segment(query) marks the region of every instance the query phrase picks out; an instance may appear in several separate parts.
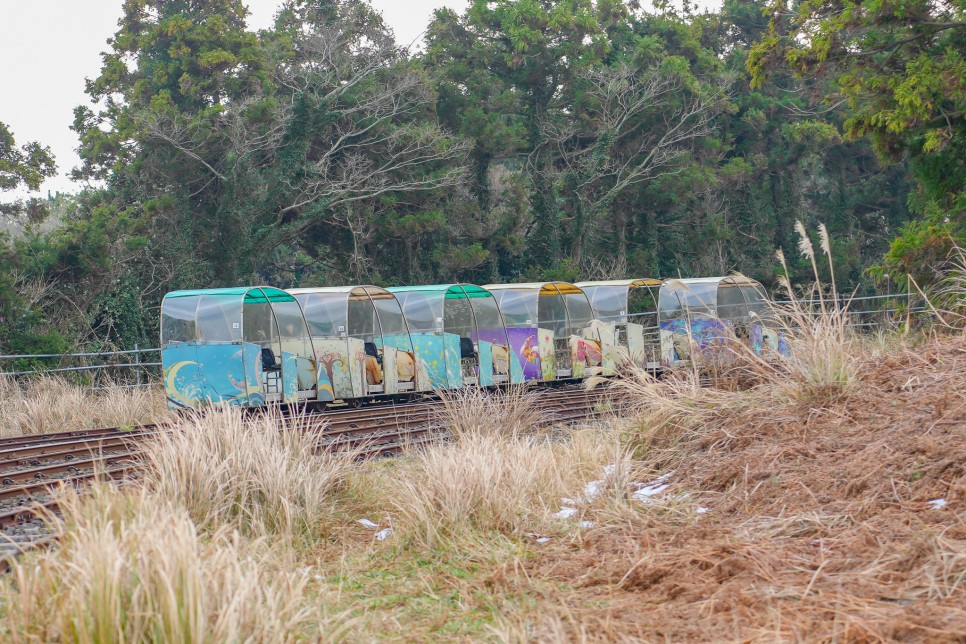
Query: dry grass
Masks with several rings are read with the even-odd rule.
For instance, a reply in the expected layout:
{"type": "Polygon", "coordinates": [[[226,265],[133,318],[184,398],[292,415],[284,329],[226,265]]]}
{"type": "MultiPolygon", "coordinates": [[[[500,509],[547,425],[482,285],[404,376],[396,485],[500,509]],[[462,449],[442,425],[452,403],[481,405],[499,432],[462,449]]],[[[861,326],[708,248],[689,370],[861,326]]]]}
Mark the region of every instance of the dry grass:
{"type": "Polygon", "coordinates": [[[458,441],[468,437],[485,436],[522,436],[534,432],[544,421],[536,407],[541,393],[524,385],[513,385],[504,390],[489,391],[476,388],[438,391],[443,404],[437,418],[458,441]]]}
{"type": "Polygon", "coordinates": [[[195,642],[290,641],[339,633],[342,617],[324,618],[322,608],[313,605],[307,593],[307,576],[285,571],[286,556],[260,541],[243,541],[224,529],[201,538],[187,512],[157,496],[140,491],[119,492],[99,486],[81,500],[71,492],[61,495],[66,523],[59,549],[33,555],[16,565],[11,575],[0,584],[0,630],[8,641],[139,642],[195,642]]]}
{"type": "Polygon", "coordinates": [[[171,430],[159,434],[146,445],[144,484],[149,491],[185,509],[197,524],[206,529],[229,527],[249,536],[309,540],[329,533],[328,521],[335,510],[337,497],[354,465],[354,453],[320,451],[317,447],[321,430],[311,427],[306,417],[282,418],[272,413],[245,420],[237,409],[225,409],[188,417],[173,425],[171,430]]]}
{"type": "Polygon", "coordinates": [[[134,633],[152,629],[143,639],[270,640],[343,636],[350,640],[655,641],[718,640],[963,641],[966,635],[966,336],[929,340],[911,350],[904,342],[855,343],[856,377],[836,394],[789,395],[789,376],[777,377],[768,363],[733,387],[718,390],[688,371],[658,382],[641,374],[622,380],[625,418],[600,426],[549,432],[534,429],[522,401],[451,398],[442,421],[461,425],[453,442],[414,450],[398,459],[353,465],[315,458],[302,432],[277,432],[278,419],[262,418],[249,430],[230,412],[185,420],[159,452],[166,453],[137,493],[107,493],[70,512],[64,550],[33,556],[0,591],[0,623],[10,639],[140,639],[134,633]],[[643,501],[633,493],[671,470],[667,489],[643,501]],[[355,520],[365,517],[394,530],[384,542],[355,520]],[[95,621],[131,629],[92,637],[95,621]],[[63,635],[73,619],[83,626],[83,636],[63,635]],[[578,509],[573,518],[554,517],[563,504],[578,509]],[[166,624],[191,624],[177,633],[166,624]],[[336,617],[319,616],[322,605],[336,617]]]}
{"type": "Polygon", "coordinates": [[[166,407],[164,391],[160,386],[144,388],[126,388],[111,386],[92,392],[57,377],[44,377],[21,384],[12,378],[0,376],[0,398],[4,401],[0,408],[0,436],[15,436],[114,426],[127,426],[162,421],[172,416],[166,407]]]}
{"type": "Polygon", "coordinates": [[[529,532],[546,530],[552,514],[559,511],[562,497],[577,496],[587,479],[600,477],[606,465],[625,462],[626,456],[616,433],[596,428],[574,432],[567,440],[556,441],[547,436],[465,435],[455,443],[433,447],[410,457],[389,472],[380,471],[392,479],[379,484],[387,495],[395,532],[410,546],[425,550],[458,544],[469,536],[490,533],[519,537],[529,532]]]}
{"type": "Polygon", "coordinates": [[[652,470],[673,469],[670,488],[653,503],[589,507],[583,516],[599,523],[572,548],[551,547],[524,571],[529,579],[553,580],[564,590],[541,610],[509,616],[501,631],[537,639],[670,639],[887,641],[901,639],[959,642],[966,637],[966,522],[962,509],[966,492],[966,337],[936,339],[912,350],[897,348],[891,356],[869,355],[858,359],[858,374],[846,397],[790,399],[767,382],[735,398],[705,389],[714,402],[691,413],[700,396],[678,383],[648,383],[646,411],[669,414],[676,432],[654,432],[639,467],[652,470]],[[694,511],[696,503],[708,507],[706,514],[694,511]],[[660,400],[662,394],[681,396],[671,401],[660,400]]]}

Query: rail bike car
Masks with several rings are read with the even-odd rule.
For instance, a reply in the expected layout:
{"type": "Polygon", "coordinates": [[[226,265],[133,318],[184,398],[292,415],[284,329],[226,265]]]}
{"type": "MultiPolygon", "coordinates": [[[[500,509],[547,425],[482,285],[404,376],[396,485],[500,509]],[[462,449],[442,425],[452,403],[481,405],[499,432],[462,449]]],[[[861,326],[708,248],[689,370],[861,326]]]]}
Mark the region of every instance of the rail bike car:
{"type": "Polygon", "coordinates": [[[318,365],[332,384],[335,399],[354,402],[362,399],[431,390],[426,368],[417,358],[406,320],[396,297],[386,289],[369,285],[357,286],[292,289],[288,291],[302,306],[318,365]]]}
{"type": "Polygon", "coordinates": [[[765,292],[759,282],[737,275],[721,277],[667,280],[660,288],[658,299],[658,315],[662,361],[667,364],[694,359],[693,351],[703,354],[709,354],[726,339],[737,339],[746,343],[759,355],[765,347],[781,351],[779,333],[769,325],[765,292]]]}
{"type": "Polygon", "coordinates": [[[600,323],[601,327],[599,332],[604,343],[618,347],[620,355],[619,362],[627,362],[640,369],[656,370],[661,366],[660,336],[658,324],[658,295],[662,280],[645,278],[601,281],[580,282],[575,285],[587,294],[595,317],[600,323]]]}
{"type": "Polygon", "coordinates": [[[174,291],[164,296],[161,309],[161,352],[167,401],[170,408],[195,408],[203,406],[230,406],[257,407],[269,403],[296,403],[309,400],[332,401],[332,387],[325,373],[317,369],[314,353],[301,309],[295,298],[281,290],[268,287],[239,287],[218,289],[174,291]]]}
{"type": "Polygon", "coordinates": [[[614,362],[608,347],[603,347],[586,293],[572,284],[562,282],[486,285],[485,288],[496,297],[505,324],[510,346],[523,368],[523,376],[526,381],[551,381],[561,379],[578,378],[614,370],[614,362]]]}
{"type": "Polygon", "coordinates": [[[508,336],[495,297],[488,291],[472,284],[446,284],[442,285],[395,287],[387,289],[399,299],[408,324],[416,354],[426,365],[430,382],[434,389],[450,389],[470,385],[486,386],[523,382],[523,368],[516,354],[511,351],[508,336]]]}

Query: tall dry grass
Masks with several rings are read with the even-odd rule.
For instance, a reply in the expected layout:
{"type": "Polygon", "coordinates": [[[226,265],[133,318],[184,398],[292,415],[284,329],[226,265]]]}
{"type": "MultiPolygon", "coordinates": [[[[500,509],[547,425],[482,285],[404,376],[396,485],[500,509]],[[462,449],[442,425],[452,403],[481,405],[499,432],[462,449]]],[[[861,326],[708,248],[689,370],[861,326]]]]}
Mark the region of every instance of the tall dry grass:
{"type": "Polygon", "coordinates": [[[609,386],[618,397],[621,418],[614,420],[614,425],[620,427],[623,442],[633,449],[634,455],[650,469],[662,472],[673,465],[676,460],[694,444],[703,440],[713,425],[715,416],[725,410],[739,409],[753,404],[757,393],[729,388],[707,386],[700,372],[688,369],[668,373],[660,379],[643,370],[628,370],[621,379],[610,381],[609,386]]]}
{"type": "Polygon", "coordinates": [[[245,419],[237,409],[223,409],[190,416],[173,425],[171,431],[160,433],[145,445],[144,468],[144,486],[151,492],[185,509],[198,525],[206,529],[231,528],[253,537],[307,538],[328,532],[326,523],[335,510],[338,494],[353,466],[354,453],[317,450],[321,430],[311,427],[306,417],[283,418],[271,411],[259,417],[245,419]]]}
{"type": "Polygon", "coordinates": [[[15,436],[114,426],[126,426],[163,421],[172,417],[166,406],[164,390],[159,386],[140,388],[123,388],[119,386],[108,386],[98,391],[90,391],[55,376],[47,376],[21,383],[10,377],[0,376],[0,436],[15,436]]]}
{"type": "Polygon", "coordinates": [[[242,541],[227,528],[201,537],[186,510],[142,489],[120,492],[101,485],[82,498],[67,490],[60,499],[65,521],[59,548],[31,555],[14,565],[11,575],[0,582],[0,632],[7,641],[140,642],[235,642],[296,641],[340,632],[342,617],[328,617],[308,598],[306,576],[285,570],[285,556],[262,541],[242,541]]]}
{"type": "Polygon", "coordinates": [[[477,388],[469,388],[440,391],[439,395],[442,401],[442,407],[437,414],[439,422],[458,440],[467,437],[497,435],[522,436],[533,432],[547,419],[538,411],[539,392],[522,385],[512,385],[504,390],[488,391],[477,388]]]}
{"type": "MultiPolygon", "coordinates": [[[[571,431],[565,438],[537,432],[538,415],[533,412],[533,394],[514,390],[489,397],[485,392],[461,392],[446,394],[443,416],[457,440],[414,452],[390,470],[375,469],[378,478],[369,484],[382,490],[388,501],[396,534],[416,549],[430,549],[443,545],[459,545],[475,535],[494,533],[516,536],[545,527],[552,514],[559,511],[562,497],[578,496],[587,480],[600,478],[606,466],[611,465],[610,472],[626,471],[629,458],[615,433],[599,427],[571,431]]],[[[609,476],[608,484],[617,477],[609,476]]]]}
{"type": "Polygon", "coordinates": [[[941,277],[934,291],[926,300],[933,312],[943,325],[949,328],[962,330],[966,328],[966,251],[955,244],[948,260],[940,272],[941,277]]]}
{"type": "Polygon", "coordinates": [[[842,300],[836,286],[828,232],[823,224],[819,225],[820,248],[827,259],[830,281],[828,286],[824,285],[819,271],[816,252],[802,223],[796,221],[796,229],[800,235],[799,250],[812,264],[814,282],[798,293],[791,282],[784,254],[779,250],[777,256],[784,272],[780,280],[788,296],[788,304],[770,303],[771,318],[777,321],[780,332],[787,342],[790,350],[777,364],[776,377],[790,377],[799,393],[810,394],[844,389],[854,384],[859,374],[859,366],[865,352],[850,323],[850,298],[842,300]]]}

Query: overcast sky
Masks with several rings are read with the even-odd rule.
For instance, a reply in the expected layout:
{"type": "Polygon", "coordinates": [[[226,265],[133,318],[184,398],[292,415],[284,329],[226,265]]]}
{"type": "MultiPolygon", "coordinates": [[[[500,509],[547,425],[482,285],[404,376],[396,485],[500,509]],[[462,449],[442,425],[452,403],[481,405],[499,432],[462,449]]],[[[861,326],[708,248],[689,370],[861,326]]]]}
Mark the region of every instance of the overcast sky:
{"type": "MultiPolygon", "coordinates": [[[[107,49],[106,40],[116,31],[123,0],[0,0],[0,120],[9,126],[19,144],[35,140],[49,146],[56,156],[59,174],[45,183],[42,190],[74,191],[78,188],[67,179],[70,169],[78,164],[76,135],[69,129],[75,105],[88,104],[83,79],[96,77],[100,69],[100,53],[107,49]]],[[[370,0],[371,5],[382,12],[400,44],[418,43],[436,7],[448,6],[460,11],[467,6],[467,0],[370,0]]],[[[257,29],[270,26],[281,0],[247,0],[250,11],[249,25],[257,29]]],[[[705,0],[699,4],[718,4],[713,0],[705,0]]]]}

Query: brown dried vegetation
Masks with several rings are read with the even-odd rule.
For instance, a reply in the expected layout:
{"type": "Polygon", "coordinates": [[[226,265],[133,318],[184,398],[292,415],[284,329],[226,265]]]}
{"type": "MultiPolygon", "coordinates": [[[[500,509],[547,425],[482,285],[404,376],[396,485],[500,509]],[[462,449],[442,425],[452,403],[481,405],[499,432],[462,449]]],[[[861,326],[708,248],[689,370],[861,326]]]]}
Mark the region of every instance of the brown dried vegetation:
{"type": "Polygon", "coordinates": [[[654,466],[675,470],[666,499],[682,499],[709,507],[706,513],[682,511],[680,500],[649,504],[634,521],[611,522],[582,536],[572,547],[548,550],[527,568],[527,574],[574,588],[552,600],[557,605],[531,635],[587,639],[786,639],[875,641],[902,639],[962,641],[966,634],[966,340],[962,337],[865,361],[859,384],[838,398],[798,399],[770,395],[766,387],[747,392],[744,399],[688,416],[676,415],[648,437],[654,466]],[[938,510],[928,502],[944,498],[946,506],[938,510]]]}

